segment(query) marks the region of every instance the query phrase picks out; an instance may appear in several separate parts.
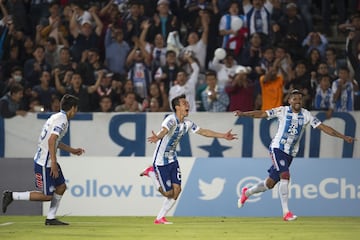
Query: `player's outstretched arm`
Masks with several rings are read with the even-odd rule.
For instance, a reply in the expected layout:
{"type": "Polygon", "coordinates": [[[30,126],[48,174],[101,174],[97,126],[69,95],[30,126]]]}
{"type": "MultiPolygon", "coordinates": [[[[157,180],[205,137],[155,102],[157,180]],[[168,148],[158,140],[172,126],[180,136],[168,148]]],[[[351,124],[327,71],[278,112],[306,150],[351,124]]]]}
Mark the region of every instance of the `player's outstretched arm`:
{"type": "Polygon", "coordinates": [[[261,110],[250,111],[244,112],[237,110],[232,113],[236,116],[243,117],[262,118],[264,118],[268,117],[266,112],[261,110]]]}
{"type": "Polygon", "coordinates": [[[233,134],[231,131],[233,130],[229,130],[229,131],[225,133],[221,133],[210,130],[211,129],[206,129],[200,128],[196,133],[206,137],[221,138],[228,140],[230,140],[239,139],[235,136],[237,136],[237,134],[233,134]]]}
{"type": "Polygon", "coordinates": [[[61,142],[60,142],[58,146],[59,149],[66,151],[72,154],[80,156],[81,155],[85,152],[85,150],[81,148],[73,148],[69,146],[68,145],[61,142]]]}
{"type": "Polygon", "coordinates": [[[163,138],[168,132],[168,129],[167,129],[163,127],[159,133],[154,133],[156,132],[152,131],[152,135],[151,136],[147,138],[148,142],[155,143],[159,140],[163,138]]]}
{"type": "Polygon", "coordinates": [[[337,137],[340,138],[349,143],[352,143],[357,140],[356,138],[349,136],[344,135],[337,131],[333,128],[327,125],[322,123],[317,128],[322,131],[331,136],[337,137]]]}

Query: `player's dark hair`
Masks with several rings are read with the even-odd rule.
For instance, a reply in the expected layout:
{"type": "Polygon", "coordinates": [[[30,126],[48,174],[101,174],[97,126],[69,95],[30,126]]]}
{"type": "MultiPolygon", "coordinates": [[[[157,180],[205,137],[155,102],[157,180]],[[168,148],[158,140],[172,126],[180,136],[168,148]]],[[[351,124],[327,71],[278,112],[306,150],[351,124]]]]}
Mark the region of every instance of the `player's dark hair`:
{"type": "Polygon", "coordinates": [[[173,99],[172,98],[171,105],[171,106],[174,112],[175,112],[175,107],[180,105],[180,99],[186,99],[186,98],[185,94],[181,94],[183,95],[180,95],[176,97],[173,99]]]}
{"type": "Polygon", "coordinates": [[[79,98],[78,98],[74,96],[69,94],[65,94],[62,98],[60,104],[60,109],[67,112],[68,111],[73,107],[77,107],[78,105],[79,98]]]}

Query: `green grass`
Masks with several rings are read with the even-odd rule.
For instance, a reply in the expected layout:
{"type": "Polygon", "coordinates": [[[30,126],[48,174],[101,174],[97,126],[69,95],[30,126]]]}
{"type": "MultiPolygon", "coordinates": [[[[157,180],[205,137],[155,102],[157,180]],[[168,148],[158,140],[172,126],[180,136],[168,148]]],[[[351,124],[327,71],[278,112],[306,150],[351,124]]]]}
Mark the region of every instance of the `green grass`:
{"type": "Polygon", "coordinates": [[[281,218],[219,217],[168,217],[169,221],[173,221],[174,225],[153,225],[153,217],[73,217],[67,216],[59,219],[70,223],[70,226],[44,226],[44,216],[0,216],[0,240],[27,239],[41,240],[64,239],[79,239],[83,240],[94,239],[120,239],[159,240],[164,239],[168,240],[185,239],[195,240],[200,239],[208,240],[210,239],[223,240],[227,239],[266,240],[272,239],[277,240],[284,240],[296,239],[303,240],[312,239],[319,240],[356,240],[360,239],[360,217],[302,217],[293,222],[283,222],[281,218]]]}

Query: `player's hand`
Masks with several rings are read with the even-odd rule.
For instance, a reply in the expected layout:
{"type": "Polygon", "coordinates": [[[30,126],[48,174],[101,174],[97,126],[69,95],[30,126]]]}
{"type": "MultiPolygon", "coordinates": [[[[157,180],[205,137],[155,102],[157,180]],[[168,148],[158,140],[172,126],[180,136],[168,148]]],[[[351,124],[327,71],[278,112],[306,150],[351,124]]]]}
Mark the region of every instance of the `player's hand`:
{"type": "Polygon", "coordinates": [[[59,174],[59,171],[58,166],[56,161],[52,161],[51,163],[50,176],[54,178],[58,178],[59,174]]]}
{"type": "Polygon", "coordinates": [[[152,132],[152,136],[151,136],[147,138],[148,142],[155,143],[159,140],[159,139],[155,132],[153,130],[152,132]]]}
{"type": "Polygon", "coordinates": [[[80,148],[75,148],[77,149],[73,149],[71,153],[78,156],[82,155],[85,151],[84,149],[80,148]]]}
{"type": "Polygon", "coordinates": [[[348,142],[349,143],[354,143],[352,142],[357,141],[357,139],[350,136],[345,136],[344,141],[348,142]]]}
{"type": "Polygon", "coordinates": [[[232,129],[230,130],[226,133],[225,132],[224,138],[227,140],[231,140],[238,139],[236,136],[238,135],[236,134],[231,133],[232,129]]]}
{"type": "Polygon", "coordinates": [[[234,111],[233,112],[234,116],[241,116],[239,117],[243,116],[243,112],[238,110],[234,111]]]}

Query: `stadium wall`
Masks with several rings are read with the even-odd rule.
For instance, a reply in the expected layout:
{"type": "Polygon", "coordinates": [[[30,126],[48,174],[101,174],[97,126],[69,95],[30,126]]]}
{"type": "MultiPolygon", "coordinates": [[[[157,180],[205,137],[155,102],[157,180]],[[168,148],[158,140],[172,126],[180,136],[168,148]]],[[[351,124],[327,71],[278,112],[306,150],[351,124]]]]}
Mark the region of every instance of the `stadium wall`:
{"type": "MultiPolygon", "coordinates": [[[[152,157],[154,146],[146,141],[152,130],[156,131],[160,130],[160,124],[165,115],[164,113],[80,113],[71,121],[68,133],[63,140],[65,143],[84,148],[87,156],[126,157],[134,156],[139,157],[152,157]]],[[[268,157],[268,146],[275,133],[277,124],[276,120],[241,118],[234,117],[232,113],[193,113],[190,118],[201,127],[225,131],[231,129],[238,134],[239,140],[230,142],[222,139],[205,138],[195,134],[187,134],[180,143],[178,150],[180,156],[193,157],[249,157],[264,158],[268,157]]],[[[36,114],[30,113],[25,117],[18,116],[11,119],[0,119],[0,157],[13,158],[32,158],[35,152],[38,137],[42,126],[50,114],[42,113],[36,114]]],[[[358,158],[360,154],[360,141],[350,144],[346,143],[340,139],[329,137],[319,131],[308,127],[302,139],[304,144],[299,153],[298,157],[313,158],[358,158]]],[[[360,133],[360,112],[346,113],[335,113],[331,119],[327,120],[324,112],[313,113],[327,124],[348,135],[356,135],[359,139],[360,133]]],[[[60,156],[68,156],[67,152],[60,152],[60,156]]]]}
{"type": "MultiPolygon", "coordinates": [[[[139,176],[140,171],[151,164],[151,159],[144,157],[83,157],[60,157],[59,161],[67,181],[68,188],[62,200],[58,215],[85,216],[156,216],[163,202],[163,197],[155,191],[149,178],[139,176]]],[[[180,161],[183,190],[174,208],[169,212],[169,216],[259,216],[264,217],[281,215],[280,200],[276,189],[251,197],[242,209],[237,209],[237,200],[243,187],[253,185],[267,176],[267,170],[271,163],[270,158],[202,158],[182,157],[180,161]]],[[[360,179],[358,173],[360,166],[360,159],[340,159],[334,158],[328,159],[296,158],[293,162],[291,173],[290,197],[289,206],[299,216],[360,216],[360,179]]],[[[1,190],[7,189],[18,190],[33,190],[33,178],[30,173],[33,169],[31,159],[0,159],[0,173],[1,190]]],[[[41,214],[39,203],[17,201],[9,206],[7,214],[14,215],[30,215],[41,214]]],[[[50,203],[43,203],[42,214],[46,215],[50,203]]]]}

